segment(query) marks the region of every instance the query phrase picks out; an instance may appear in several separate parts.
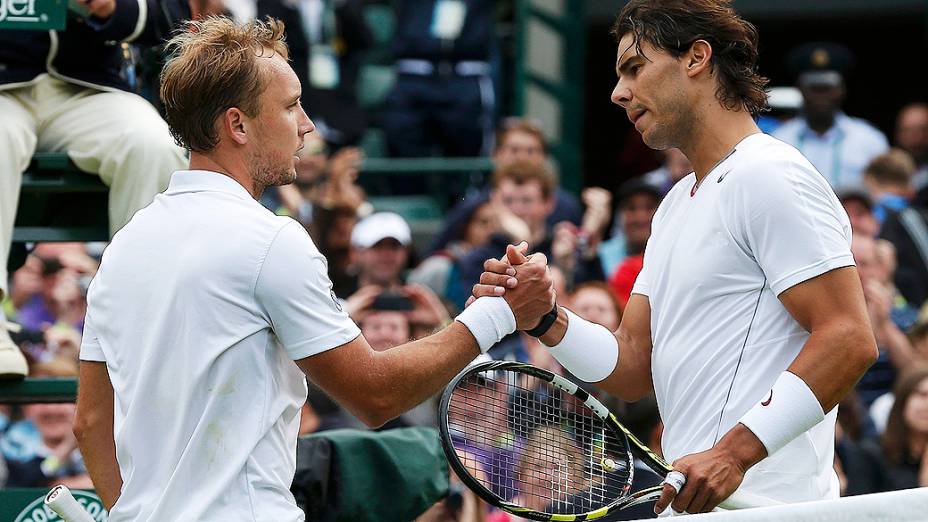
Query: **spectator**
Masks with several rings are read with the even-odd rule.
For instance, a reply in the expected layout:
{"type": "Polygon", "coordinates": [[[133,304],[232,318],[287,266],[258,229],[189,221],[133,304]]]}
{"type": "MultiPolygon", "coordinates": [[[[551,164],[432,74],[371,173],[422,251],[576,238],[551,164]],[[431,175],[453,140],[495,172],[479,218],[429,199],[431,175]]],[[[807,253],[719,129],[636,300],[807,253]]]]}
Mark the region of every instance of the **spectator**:
{"type": "MultiPolygon", "coordinates": [[[[839,480],[841,496],[850,496],[881,492],[885,487],[885,467],[879,446],[872,440],[866,439],[862,440],[852,437],[841,418],[836,425],[835,442],[835,471],[839,480]]],[[[839,418],[841,414],[841,409],[845,409],[848,403],[843,399],[839,407],[839,418]]],[[[855,394],[851,393],[846,398],[856,398],[855,394]]]]}
{"type": "Polygon", "coordinates": [[[7,313],[18,322],[10,336],[31,362],[44,362],[60,357],[76,361],[86,304],[85,289],[96,270],[97,262],[87,255],[85,244],[79,243],[43,243],[37,245],[22,267],[13,274],[10,299],[7,313]]]}
{"type": "Polygon", "coordinates": [[[618,329],[621,318],[621,309],[618,301],[609,286],[599,281],[591,281],[578,286],[569,298],[569,308],[579,316],[585,319],[602,325],[614,332],[618,329]]]}
{"type": "MultiPolygon", "coordinates": [[[[585,251],[574,251],[581,257],[574,267],[560,266],[554,263],[553,244],[557,239],[546,225],[546,219],[554,207],[553,196],[555,181],[550,171],[541,165],[529,162],[519,162],[500,168],[494,173],[491,200],[506,208],[528,226],[529,237],[507,237],[501,234],[494,234],[487,243],[473,249],[460,260],[458,284],[462,295],[467,295],[471,286],[477,282],[483,270],[483,263],[486,259],[498,256],[498,252],[504,251],[507,243],[527,241],[533,251],[544,253],[549,258],[549,263],[571,273],[564,273],[569,284],[602,279],[602,272],[598,256],[585,251]]],[[[462,307],[464,302],[457,302],[457,306],[462,307]]]]}
{"type": "Polygon", "coordinates": [[[878,359],[866,372],[860,380],[856,388],[865,408],[869,408],[875,399],[890,390],[898,372],[910,366],[916,359],[913,349],[904,333],[914,324],[916,313],[897,292],[892,283],[892,266],[887,266],[885,260],[881,263],[877,240],[855,233],[851,249],[861,281],[870,320],[879,350],[878,359]]]}
{"type": "Polygon", "coordinates": [[[286,36],[291,55],[290,61],[303,87],[302,101],[308,115],[330,143],[337,147],[358,145],[367,125],[366,115],[359,107],[356,94],[358,73],[365,53],[373,44],[373,38],[363,17],[364,0],[299,0],[295,1],[275,0],[257,0],[257,17],[261,19],[270,16],[283,21],[287,29],[286,36]]]}
{"type": "Polygon", "coordinates": [[[868,191],[862,187],[846,187],[838,190],[837,195],[845,210],[848,214],[853,233],[870,237],[876,237],[880,230],[880,226],[876,219],[873,211],[874,207],[874,202],[868,191]]]}
{"type": "Polygon", "coordinates": [[[875,203],[873,211],[878,222],[882,224],[890,213],[899,213],[909,207],[909,202],[915,194],[912,185],[912,177],[915,171],[915,165],[911,157],[904,151],[900,149],[891,149],[885,153],[877,156],[869,162],[864,170],[863,181],[875,203]]]}
{"type": "Polygon", "coordinates": [[[873,157],[886,151],[889,145],[884,135],[869,123],[861,119],[849,117],[840,110],[845,96],[845,75],[852,67],[853,57],[848,49],[838,44],[822,42],[805,44],[793,50],[788,57],[789,67],[798,73],[797,82],[803,97],[803,110],[800,116],[784,124],[773,132],[773,136],[796,147],[834,187],[861,184],[864,167],[873,157]]]}
{"type": "Polygon", "coordinates": [[[383,351],[416,338],[420,338],[429,335],[449,322],[450,318],[447,310],[435,294],[425,287],[418,285],[408,285],[395,289],[385,290],[373,285],[362,287],[356,294],[364,296],[350,315],[359,325],[366,338],[369,332],[373,338],[367,338],[373,349],[383,351]]]}
{"type": "Polygon", "coordinates": [[[909,302],[919,305],[928,298],[928,237],[928,209],[910,206],[909,202],[914,193],[911,180],[915,169],[915,164],[907,153],[898,149],[894,149],[875,158],[868,166],[865,175],[865,181],[875,201],[874,215],[882,224],[880,236],[893,244],[898,255],[898,268],[895,275],[895,284],[909,302]]]}
{"type": "MultiPolygon", "coordinates": [[[[914,364],[928,364],[928,302],[921,309],[915,324],[908,330],[908,338],[913,350],[914,364]]],[[[875,400],[871,406],[869,413],[878,433],[882,434],[885,430],[894,400],[893,393],[886,393],[875,400]]]]}
{"type": "Polygon", "coordinates": [[[620,199],[615,221],[619,228],[610,239],[601,245],[600,250],[604,271],[611,274],[609,281],[610,285],[616,293],[623,309],[628,300],[636,277],[642,266],[644,250],[651,233],[651,222],[662,198],[659,188],[639,178],[626,181],[620,188],[620,199]]]}
{"type": "Polygon", "coordinates": [[[64,325],[81,330],[86,306],[84,291],[77,272],[64,266],[59,259],[53,257],[45,258],[38,257],[41,267],[41,292],[33,296],[18,310],[16,318],[25,329],[36,331],[42,331],[56,325],[64,325]]]}
{"type": "Polygon", "coordinates": [[[915,352],[922,361],[928,363],[928,303],[924,303],[921,308],[917,320],[909,332],[909,338],[915,352]]]}
{"type": "Polygon", "coordinates": [[[489,62],[493,30],[493,2],[489,0],[473,0],[437,3],[433,0],[403,0],[396,4],[396,30],[393,46],[398,76],[394,87],[386,101],[384,125],[389,155],[400,157],[419,157],[435,155],[467,157],[488,154],[494,104],[494,95],[489,62]]]}
{"type": "Polygon", "coordinates": [[[469,295],[459,295],[462,289],[457,286],[457,262],[474,248],[488,242],[493,234],[501,233],[509,237],[528,237],[528,230],[526,224],[497,203],[484,199],[474,200],[475,205],[468,205],[470,212],[466,214],[466,220],[457,222],[458,226],[454,229],[449,241],[444,248],[424,259],[410,274],[407,281],[424,285],[443,298],[453,303],[464,302],[469,295]]]}
{"type": "Polygon", "coordinates": [[[883,454],[887,463],[886,490],[896,490],[928,486],[928,452],[925,447],[928,440],[928,366],[918,366],[903,374],[896,386],[894,392],[896,399],[891,411],[887,428],[882,440],[883,454]]]}
{"type": "Polygon", "coordinates": [[[612,195],[607,190],[597,187],[586,187],[582,193],[582,198],[585,204],[585,209],[580,228],[567,220],[556,224],[553,230],[554,235],[551,247],[552,264],[561,268],[567,279],[568,289],[574,286],[578,263],[586,263],[598,257],[598,248],[602,242],[603,236],[610,220],[612,195]]]}
{"type": "MultiPolygon", "coordinates": [[[[547,140],[541,127],[531,119],[515,117],[510,117],[502,120],[496,131],[495,147],[493,153],[493,162],[497,170],[513,163],[522,161],[545,165],[550,162],[547,140]]],[[[429,248],[430,253],[442,250],[453,238],[476,206],[489,198],[489,189],[464,199],[449,212],[444,226],[433,241],[429,248]]],[[[582,211],[580,203],[574,195],[563,189],[556,182],[556,198],[554,210],[547,218],[547,225],[551,228],[564,220],[580,226],[582,217],[582,211]]]]}
{"type": "MultiPolygon", "coordinates": [[[[917,170],[913,178],[913,186],[920,191],[928,185],[928,104],[920,102],[906,105],[900,111],[896,119],[895,138],[896,146],[909,153],[915,161],[917,170]]],[[[928,206],[928,192],[924,192],[924,197],[918,199],[921,206],[928,206]]]]}
{"type": "MultiPolygon", "coordinates": [[[[403,271],[408,267],[410,259],[411,231],[405,220],[397,214],[390,212],[377,212],[361,220],[353,229],[351,233],[352,263],[350,267],[350,274],[352,278],[347,286],[334,288],[335,294],[340,297],[352,296],[359,290],[368,286],[378,287],[382,290],[400,287],[403,281],[403,271]]],[[[348,297],[348,311],[349,315],[358,309],[348,297]]]]}
{"type": "MultiPolygon", "coordinates": [[[[147,45],[158,45],[175,20],[192,16],[191,8],[202,4],[178,0],[149,0],[142,4],[134,0],[101,0],[77,3],[88,11],[69,22],[64,31],[0,31],[0,115],[0,220],[0,300],[7,291],[7,262],[22,173],[37,150],[66,152],[81,170],[98,175],[110,187],[109,210],[110,231],[115,232],[139,209],[147,205],[157,193],[165,188],[172,172],[185,167],[185,153],[172,139],[167,126],[153,106],[134,93],[131,79],[122,74],[126,41],[147,45]]],[[[25,375],[27,365],[4,330],[0,327],[0,375],[25,375]]]]}
{"type": "MultiPolygon", "coordinates": [[[[528,161],[548,165],[550,161],[548,142],[540,123],[532,119],[517,117],[509,117],[502,120],[496,130],[495,143],[492,156],[494,165],[498,168],[520,161],[528,161]]],[[[552,227],[559,222],[568,221],[577,225],[581,224],[581,204],[573,194],[561,188],[559,182],[556,191],[556,200],[554,210],[548,218],[548,226],[552,227]]]]}
{"type": "MultiPolygon", "coordinates": [[[[0,447],[10,469],[8,487],[47,487],[56,482],[74,488],[93,488],[92,483],[85,468],[72,430],[75,414],[75,405],[71,403],[57,404],[31,404],[24,407],[24,420],[10,424],[0,439],[0,447]]],[[[76,360],[57,359],[51,362],[33,366],[31,373],[35,376],[58,377],[74,377],[78,374],[76,360]]]]}

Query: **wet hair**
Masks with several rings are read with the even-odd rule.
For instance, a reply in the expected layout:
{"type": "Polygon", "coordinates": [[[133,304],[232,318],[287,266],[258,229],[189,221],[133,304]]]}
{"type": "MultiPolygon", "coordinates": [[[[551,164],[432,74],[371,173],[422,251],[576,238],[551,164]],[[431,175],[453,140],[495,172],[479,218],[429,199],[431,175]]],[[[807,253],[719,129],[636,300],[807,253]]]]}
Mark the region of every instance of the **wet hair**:
{"type": "Polygon", "coordinates": [[[694,42],[701,40],[708,42],[713,50],[710,63],[713,73],[717,73],[718,85],[716,96],[720,103],[729,110],[745,110],[753,115],[768,109],[766,87],[769,80],[758,73],[757,65],[758,51],[758,32],[754,26],[742,18],[731,8],[729,0],[631,0],[621,11],[612,29],[612,33],[618,43],[627,34],[633,35],[637,53],[647,58],[641,48],[642,42],[647,42],[654,47],[678,58],[688,51],[694,42]]]}

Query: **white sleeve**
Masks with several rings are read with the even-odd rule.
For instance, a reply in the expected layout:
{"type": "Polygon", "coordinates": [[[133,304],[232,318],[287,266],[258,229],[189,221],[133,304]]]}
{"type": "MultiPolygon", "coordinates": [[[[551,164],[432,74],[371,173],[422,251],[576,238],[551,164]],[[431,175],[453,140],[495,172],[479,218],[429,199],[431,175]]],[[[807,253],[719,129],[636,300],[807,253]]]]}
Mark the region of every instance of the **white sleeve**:
{"type": "Polygon", "coordinates": [[[106,362],[103,350],[92,324],[91,316],[87,312],[84,322],[79,356],[79,360],[101,362],[106,362]]]}
{"type": "Polygon", "coordinates": [[[642,267],[637,276],[631,292],[633,294],[639,294],[647,297],[650,295],[649,290],[648,267],[650,263],[648,261],[647,247],[646,246],[642,267]]]}
{"type": "MultiPolygon", "coordinates": [[[[660,229],[662,220],[666,207],[671,205],[677,191],[681,190],[683,186],[683,180],[687,179],[691,176],[696,177],[690,174],[677,182],[659,204],[652,219],[651,228],[651,237],[654,237],[656,231],[660,229]]],[[[643,259],[642,267],[637,276],[631,292],[633,294],[638,294],[649,297],[649,272],[648,268],[653,262],[651,263],[646,242],[645,252],[643,259]]],[[[649,238],[648,243],[651,243],[649,238]]]]}
{"type": "Polygon", "coordinates": [[[825,180],[808,162],[783,160],[752,163],[739,173],[732,172],[730,190],[725,198],[730,201],[728,223],[737,239],[751,254],[764,272],[769,286],[778,295],[795,285],[837,268],[855,265],[850,251],[851,231],[847,215],[834,193],[825,180]]]}
{"type": "Polygon", "coordinates": [[[343,309],[332,291],[332,284],[327,274],[327,263],[304,229],[294,221],[282,228],[270,246],[259,275],[255,291],[256,298],[279,341],[291,359],[298,360],[345,344],[360,336],[360,330],[343,309]]]}

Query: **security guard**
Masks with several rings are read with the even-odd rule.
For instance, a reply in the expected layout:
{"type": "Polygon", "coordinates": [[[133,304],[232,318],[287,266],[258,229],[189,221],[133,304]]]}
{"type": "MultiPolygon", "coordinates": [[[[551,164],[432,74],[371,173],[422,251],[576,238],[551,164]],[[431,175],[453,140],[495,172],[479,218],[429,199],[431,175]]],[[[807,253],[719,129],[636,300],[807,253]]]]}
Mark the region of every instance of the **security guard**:
{"type": "Polygon", "coordinates": [[[828,180],[832,187],[843,187],[861,184],[864,168],[870,160],[888,149],[888,141],[881,132],[865,120],[848,116],[840,110],[845,94],[844,77],[853,64],[853,56],[847,48],[836,43],[821,42],[805,44],[794,49],[788,56],[788,65],[797,75],[797,84],[802,94],[804,105],[801,114],[796,118],[784,124],[773,132],[773,136],[798,148],[828,180]]]}
{"type": "Polygon", "coordinates": [[[417,157],[441,154],[448,156],[475,156],[490,153],[494,96],[489,61],[491,40],[493,36],[493,0],[402,0],[397,6],[397,27],[393,47],[396,59],[397,83],[388,98],[383,122],[389,155],[401,157],[417,157]]]}

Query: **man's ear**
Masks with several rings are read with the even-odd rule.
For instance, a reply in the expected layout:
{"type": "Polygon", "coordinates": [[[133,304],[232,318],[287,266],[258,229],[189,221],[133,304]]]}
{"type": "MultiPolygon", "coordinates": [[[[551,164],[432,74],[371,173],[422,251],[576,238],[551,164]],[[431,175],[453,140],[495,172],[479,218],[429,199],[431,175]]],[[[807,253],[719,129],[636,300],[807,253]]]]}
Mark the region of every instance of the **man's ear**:
{"type": "Polygon", "coordinates": [[[247,116],[238,108],[233,107],[226,110],[222,119],[223,132],[229,136],[234,142],[240,145],[245,145],[248,141],[248,132],[250,131],[247,116]]]}
{"type": "Polygon", "coordinates": [[[711,59],[713,52],[711,45],[705,40],[700,39],[695,41],[690,47],[689,51],[683,57],[686,63],[686,72],[689,77],[694,77],[703,72],[711,69],[711,59]]]}

